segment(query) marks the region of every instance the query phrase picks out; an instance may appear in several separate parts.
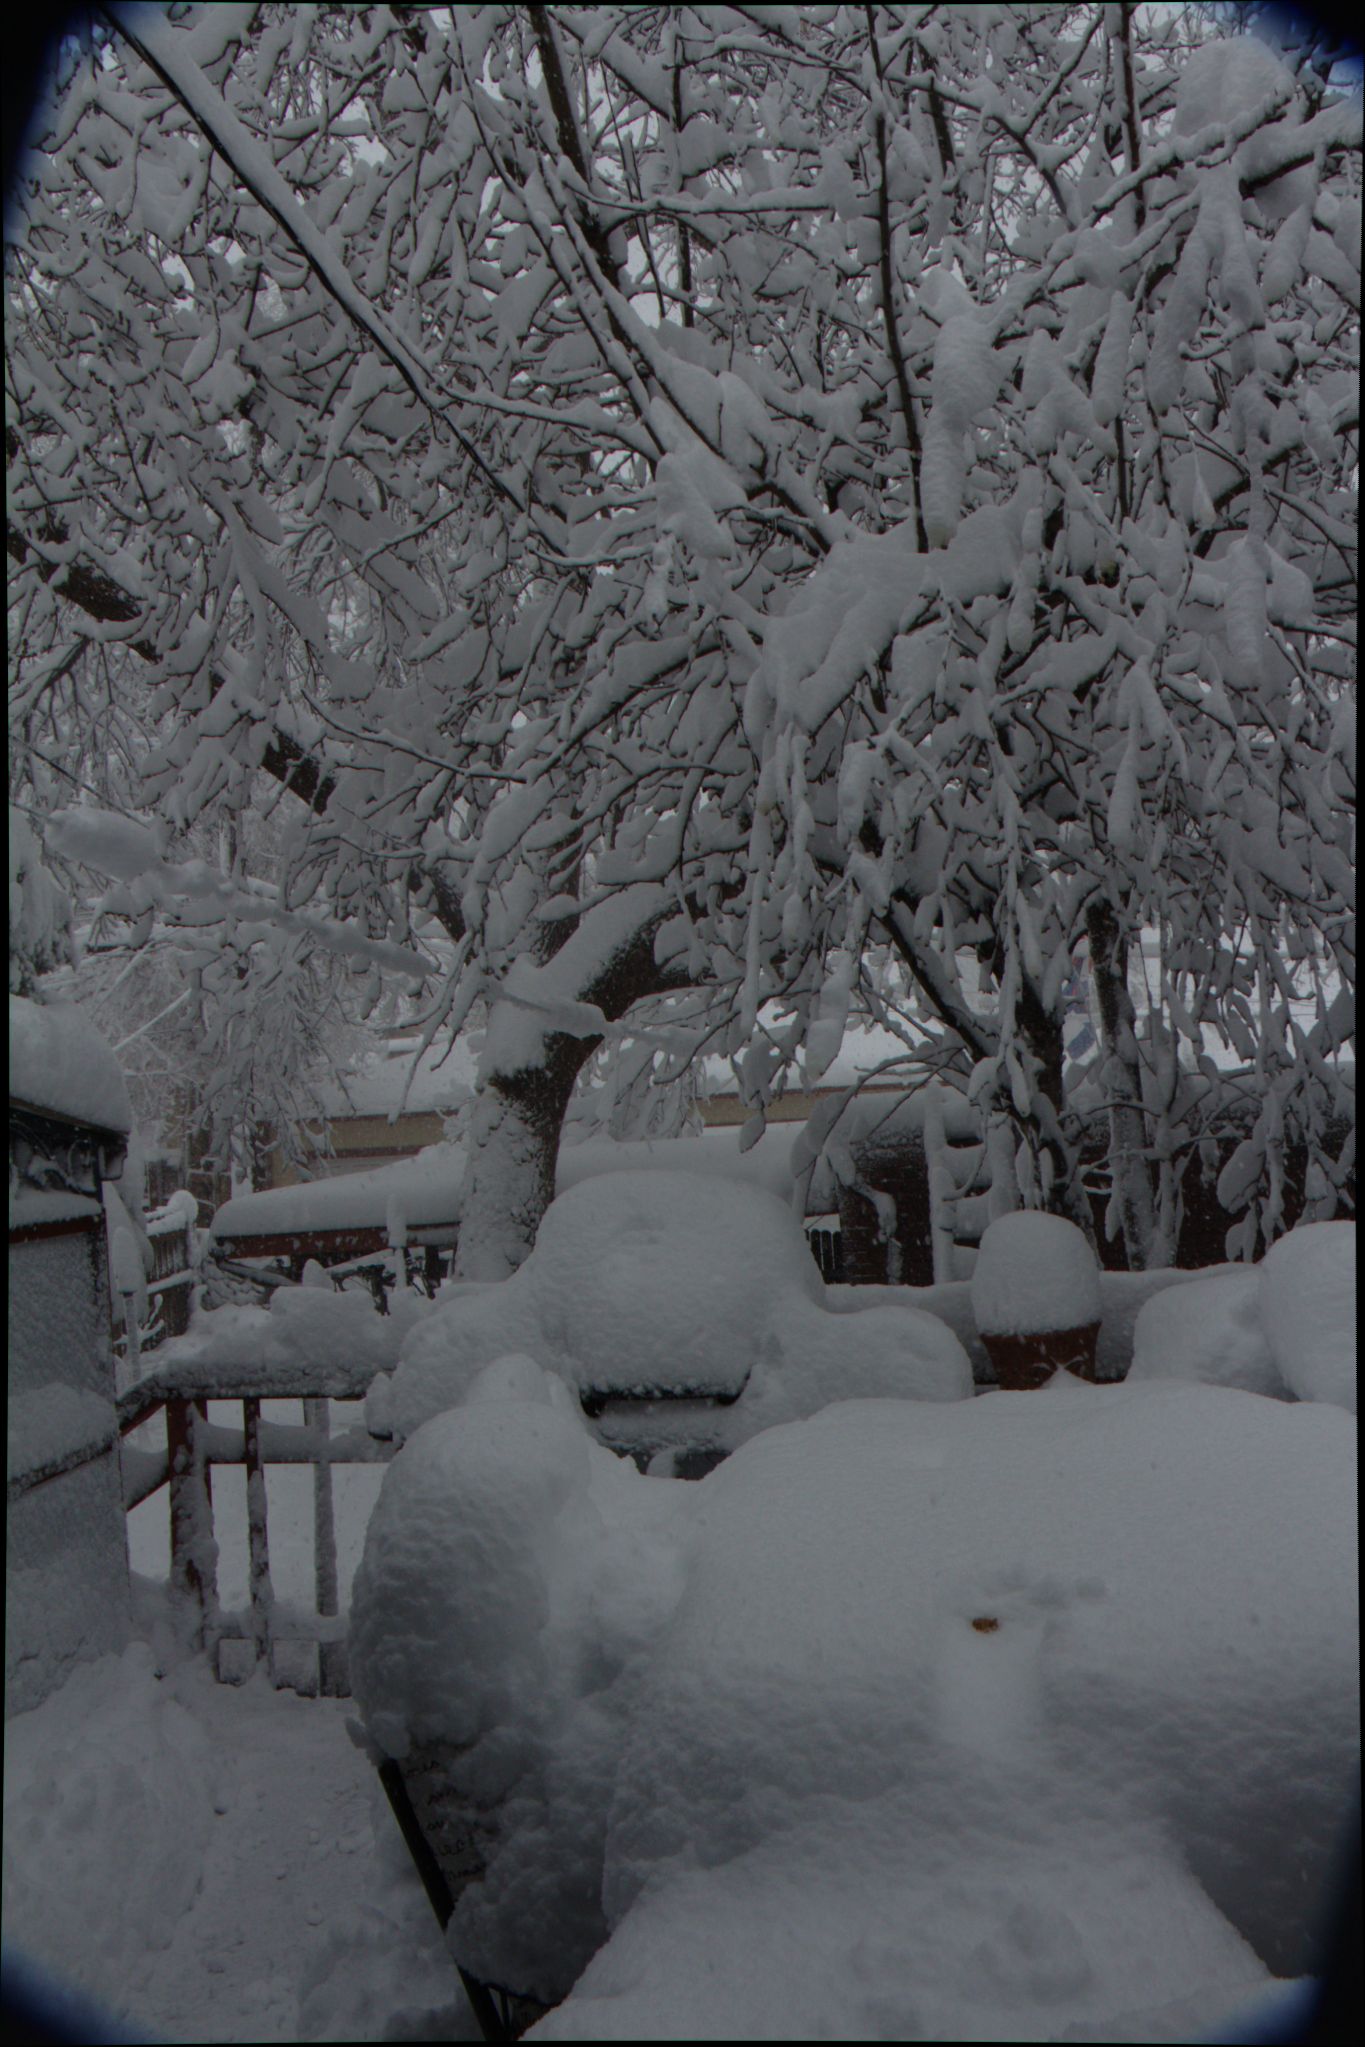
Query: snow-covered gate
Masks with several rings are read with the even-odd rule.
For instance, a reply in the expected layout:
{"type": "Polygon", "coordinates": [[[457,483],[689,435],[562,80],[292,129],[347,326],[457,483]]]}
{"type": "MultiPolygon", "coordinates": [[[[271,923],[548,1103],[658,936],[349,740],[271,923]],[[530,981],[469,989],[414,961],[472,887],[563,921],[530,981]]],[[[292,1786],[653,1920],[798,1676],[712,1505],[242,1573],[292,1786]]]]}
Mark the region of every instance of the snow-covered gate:
{"type": "Polygon", "coordinates": [[[333,1435],[329,1402],[363,1402],[374,1368],[337,1361],[327,1366],[253,1368],[200,1356],[151,1372],[117,1402],[122,1437],[123,1506],[130,1511],[165,1486],[169,1504],[172,1584],[188,1606],[195,1637],[223,1681],[244,1682],[258,1662],[266,1661],[274,1683],[308,1694],[349,1695],[343,1620],[339,1608],[332,1473],[334,1464],[388,1461],[395,1446],[371,1436],[360,1422],[333,1435]],[[312,1466],[314,1504],[315,1614],[277,1614],[270,1570],[266,1469],[271,1464],[312,1466]],[[246,1474],[250,1605],[245,1613],[224,1613],[217,1598],[212,1472],[214,1465],[243,1465],[246,1474]],[[271,1422],[261,1415],[266,1400],[301,1400],[304,1424],[271,1422]],[[126,1440],[159,1415],[164,1415],[165,1446],[153,1449],[126,1440]],[[241,1403],[240,1428],[209,1420],[209,1402],[241,1403]]]}

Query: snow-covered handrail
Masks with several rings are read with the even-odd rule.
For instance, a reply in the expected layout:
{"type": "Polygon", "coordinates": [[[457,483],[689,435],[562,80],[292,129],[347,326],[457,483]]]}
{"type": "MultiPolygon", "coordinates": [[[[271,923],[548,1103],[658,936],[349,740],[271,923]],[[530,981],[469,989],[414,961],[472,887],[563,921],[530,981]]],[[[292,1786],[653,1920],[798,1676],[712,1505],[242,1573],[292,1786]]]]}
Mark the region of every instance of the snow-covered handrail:
{"type": "MultiPolygon", "coordinates": [[[[259,1660],[275,1669],[285,1631],[277,1628],[269,1561],[266,1468],[272,1464],[313,1466],[316,1620],[291,1617],[288,1635],[318,1642],[316,1689],[327,1696],[349,1693],[339,1608],[331,1472],[334,1464],[387,1462],[394,1448],[357,1426],[332,1436],[328,1401],[362,1399],[378,1367],[337,1358],[325,1363],[270,1361],[256,1366],[205,1353],[171,1360],[126,1391],[117,1402],[118,1427],[124,1438],[162,1409],[166,1417],[166,1449],[153,1452],[123,1441],[121,1455],[125,1511],[131,1511],[166,1485],[169,1499],[172,1584],[190,1606],[196,1643],[211,1653],[218,1675],[240,1683],[259,1660]],[[248,1486],[249,1614],[244,1617],[225,1615],[218,1606],[211,1473],[213,1465],[243,1466],[248,1486]],[[262,1402],[273,1397],[303,1400],[304,1426],[263,1421],[262,1402]],[[242,1426],[227,1427],[208,1419],[209,1400],[241,1400],[242,1426]]],[[[311,1671],[298,1689],[313,1689],[311,1671]]]]}

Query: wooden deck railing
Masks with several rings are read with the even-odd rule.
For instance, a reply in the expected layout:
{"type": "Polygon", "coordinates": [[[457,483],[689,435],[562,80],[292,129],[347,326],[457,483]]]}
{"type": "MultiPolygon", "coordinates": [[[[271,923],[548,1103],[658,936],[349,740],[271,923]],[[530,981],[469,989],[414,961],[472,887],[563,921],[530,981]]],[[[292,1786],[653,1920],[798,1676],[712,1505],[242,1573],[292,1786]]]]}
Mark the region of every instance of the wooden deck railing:
{"type": "Polygon", "coordinates": [[[303,1691],[345,1696],[349,1691],[338,1584],[332,1474],[335,1464],[387,1462],[394,1446],[369,1435],[361,1421],[337,1435],[331,1432],[329,1402],[362,1402],[374,1369],[335,1364],[327,1368],[254,1368],[201,1356],[153,1371],[118,1399],[125,1511],[130,1511],[165,1487],[168,1493],[172,1585],[188,1607],[195,1641],[210,1654],[218,1677],[239,1683],[263,1660],[276,1680],[303,1691]],[[315,1614],[277,1616],[270,1566],[266,1473],[270,1465],[308,1465],[313,1469],[315,1614]],[[240,1465],[246,1472],[249,1602],[246,1615],[224,1613],[218,1603],[213,1517],[213,1466],[240,1465]],[[159,1411],[165,1414],[166,1447],[151,1451],[126,1439],[159,1411]],[[263,1402],[278,1399],[303,1401],[303,1426],[264,1420],[263,1402]],[[209,1402],[241,1403],[241,1427],[209,1421],[209,1402]]]}
{"type": "Polygon", "coordinates": [[[140,1375],[142,1357],[156,1349],[168,1338],[184,1334],[189,1328],[194,1287],[198,1279],[195,1219],[178,1206],[151,1212],[146,1218],[146,1231],[152,1254],[152,1270],[146,1281],[147,1320],[139,1326],[131,1315],[132,1297],[123,1304],[123,1317],[129,1324],[113,1337],[115,1356],[128,1359],[128,1368],[135,1377],[140,1375]]]}

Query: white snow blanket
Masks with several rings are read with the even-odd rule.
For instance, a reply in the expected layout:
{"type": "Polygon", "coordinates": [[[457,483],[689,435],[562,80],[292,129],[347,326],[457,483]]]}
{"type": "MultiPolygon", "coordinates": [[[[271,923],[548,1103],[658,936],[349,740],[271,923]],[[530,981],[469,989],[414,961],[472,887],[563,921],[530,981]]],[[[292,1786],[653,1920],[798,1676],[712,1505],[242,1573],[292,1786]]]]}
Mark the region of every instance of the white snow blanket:
{"type": "Polygon", "coordinates": [[[1271,1351],[1288,1387],[1302,1399],[1331,1402],[1357,1412],[1355,1224],[1329,1221],[1298,1227],[1272,1246],[1258,1271],[1260,1316],[1271,1351]]]}
{"type": "Polygon", "coordinates": [[[510,1280],[485,1288],[455,1288],[406,1340],[395,1376],[371,1392],[370,1424],[402,1438],[461,1399],[483,1367],[508,1354],[527,1354],[581,1392],[630,1396],[662,1390],[743,1397],[725,1420],[726,1444],[841,1398],[880,1395],[946,1400],[966,1399],[973,1392],[970,1362],[958,1339],[938,1317],[910,1307],[876,1306],[854,1314],[832,1313],[801,1227],[781,1201],[757,1188],[679,1171],[622,1171],[583,1181],[555,1200],[542,1222],[533,1252],[510,1280]]]}
{"type": "Polygon", "coordinates": [[[475,1380],[465,1404],[419,1427],[387,1472],[354,1590],[351,1655],[356,1697],[374,1739],[398,1758],[436,1743],[490,1841],[488,1874],[458,1904],[451,1943],[464,1964],[490,1979],[567,2002],[536,2029],[542,2038],[1181,2038],[1220,2023],[1276,1974],[1301,1972],[1321,1889],[1352,1799],[1359,1745],[1354,1427],[1339,1408],[1188,1385],[1075,1386],[940,1405],[858,1400],[763,1434],[696,1486],[644,1477],[592,1441],[563,1382],[519,1358],[475,1380]]]}
{"type": "Polygon", "coordinates": [[[1250,1266],[1203,1277],[1197,1276],[1151,1297],[1140,1309],[1135,1326],[1133,1357],[1128,1376],[1129,1383],[1161,1379],[1229,1385],[1283,1400],[1290,1395],[1273,1357],[1262,1323],[1259,1268],[1250,1266]]]}
{"type": "Polygon", "coordinates": [[[1236,1386],[1274,1398],[1326,1401],[1356,1413],[1355,1223],[1331,1222],[1301,1225],[1276,1242],[1259,1265],[1193,1276],[1145,1301],[1137,1315],[1129,1381],[1168,1379],[1236,1386]]]}

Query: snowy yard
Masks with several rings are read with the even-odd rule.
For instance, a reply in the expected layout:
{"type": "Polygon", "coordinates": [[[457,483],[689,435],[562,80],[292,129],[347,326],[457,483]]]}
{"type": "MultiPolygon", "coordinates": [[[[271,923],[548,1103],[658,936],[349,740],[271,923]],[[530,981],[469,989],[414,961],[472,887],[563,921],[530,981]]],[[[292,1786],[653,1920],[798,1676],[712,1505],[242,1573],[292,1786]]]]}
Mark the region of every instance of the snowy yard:
{"type": "Polygon", "coordinates": [[[146,2037],[181,2041],[477,2037],[427,1903],[370,1768],[346,1734],[350,1701],[299,1698],[259,1677],[240,1690],[216,1683],[203,1657],[188,1656],[175,1641],[162,1587],[141,1583],[136,1603],[141,1636],[124,1654],[84,1668],[42,1709],[11,1721],[6,1730],[4,1906],[7,1938],[60,1980],[78,1987],[146,2037]]]}
{"type": "MultiPolygon", "coordinates": [[[[472,1974],[554,2006],[535,2037],[1181,2039],[1211,2032],[1306,1966],[1358,1769],[1352,1228],[1326,1224],[1291,1234],[1263,1266],[1168,1284],[1138,1313],[1130,1380],[973,1397],[968,1359],[946,1322],[902,1304],[828,1310],[825,1290],[795,1223],[776,1201],[677,1173],[629,1173],[584,1183],[555,1205],[518,1280],[409,1304],[388,1331],[364,1300],[305,1288],[203,1318],[226,1348],[368,1340],[397,1367],[371,1393],[371,1417],[403,1442],[386,1474],[359,1468],[339,1492],[342,1588],[351,1602],[355,1704],[220,1684],[174,1638],[164,1587],[138,1579],[138,1641],[10,1724],[6,1780],[6,1918],[12,1940],[156,2036],[186,2040],[476,2037],[477,2029],[372,1767],[381,1749],[418,1775],[433,1768],[477,1826],[483,1868],[459,1900],[450,1943],[472,1974]],[[711,1419],[726,1460],[697,1485],[646,1472],[594,1441],[579,1396],[656,1378],[668,1358],[678,1384],[732,1382],[738,1394],[711,1419]]],[[[1089,1314],[1107,1299],[1058,1222],[1020,1214],[995,1225],[972,1297],[987,1326],[1089,1314]]],[[[308,1472],[271,1473],[272,1560],[282,1597],[306,1603],[311,1565],[308,1472]]],[[[245,1598],[244,1504],[220,1482],[216,1517],[224,1604],[245,1598]]],[[[153,1499],[133,1516],[134,1564],[163,1568],[153,1499]]]]}
{"type": "Polygon", "coordinates": [[[1140,6],[257,6],[77,9],[65,19],[6,192],[6,446],[10,741],[10,1313],[4,1893],[6,1942],[144,2038],[233,2041],[470,2039],[493,1991],[534,2038],[1208,2039],[1318,1967],[1322,1901],[1360,1782],[1356,1468],[1354,987],[1362,93],[1358,48],[1292,9],[1140,6]]]}

